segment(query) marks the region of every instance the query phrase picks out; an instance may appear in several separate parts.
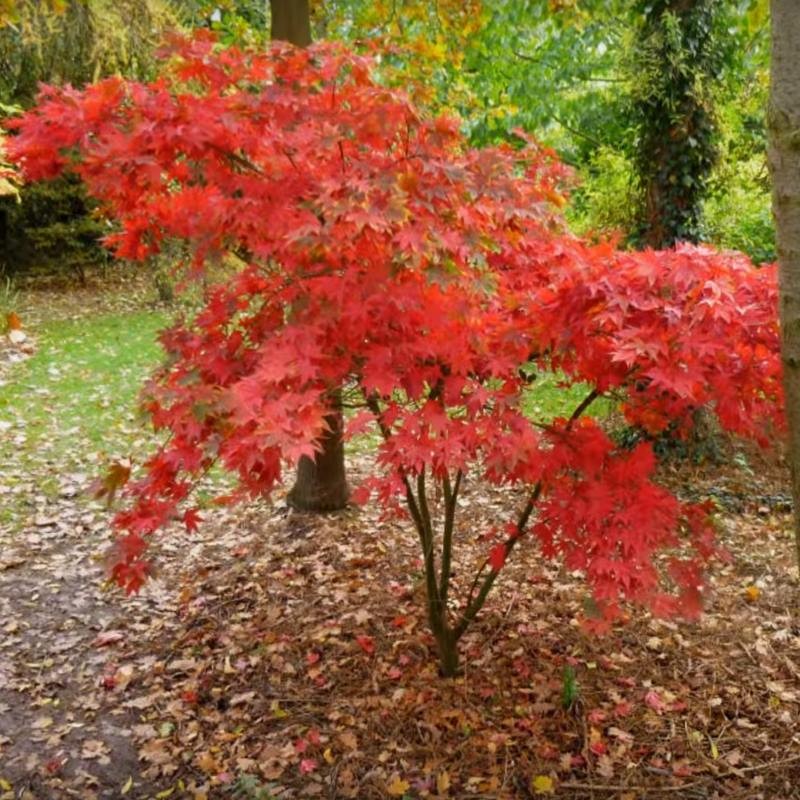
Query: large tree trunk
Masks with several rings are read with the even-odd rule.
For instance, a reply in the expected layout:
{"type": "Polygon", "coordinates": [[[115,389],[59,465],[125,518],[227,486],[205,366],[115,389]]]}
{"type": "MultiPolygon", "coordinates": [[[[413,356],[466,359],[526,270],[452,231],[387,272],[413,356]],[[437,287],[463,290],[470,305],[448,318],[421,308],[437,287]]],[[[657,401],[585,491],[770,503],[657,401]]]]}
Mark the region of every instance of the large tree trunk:
{"type": "Polygon", "coordinates": [[[715,15],[720,0],[639,0],[642,22],[638,32],[636,70],[633,82],[635,95],[634,109],[638,139],[635,162],[641,193],[637,234],[642,244],[658,250],[683,241],[697,242],[700,236],[702,203],[716,155],[714,114],[711,87],[718,77],[717,49],[713,40],[715,15]],[[677,27],[677,36],[670,35],[674,23],[677,27]]]}
{"type": "Polygon", "coordinates": [[[791,464],[797,558],[800,568],[800,58],[800,11],[797,0],[771,0],[772,38],[771,92],[768,120],[770,138],[769,155],[773,181],[773,204],[777,233],[777,245],[780,276],[780,306],[785,393],[789,428],[789,456],[791,464]]]}
{"type": "Polygon", "coordinates": [[[307,47],[311,42],[311,35],[309,5],[309,0],[270,0],[271,20],[271,39],[289,42],[300,47],[307,47]]]}
{"type": "Polygon", "coordinates": [[[344,459],[343,430],[343,418],[338,392],[334,401],[334,412],[325,418],[330,430],[323,435],[321,443],[322,449],[313,460],[306,457],[301,458],[298,466],[295,484],[287,498],[290,505],[298,510],[322,512],[338,510],[346,506],[349,494],[346,480],[344,459]]]}
{"type": "MultiPolygon", "coordinates": [[[[334,392],[331,413],[326,419],[329,429],[321,439],[321,450],[314,460],[303,456],[299,462],[294,485],[287,497],[289,504],[297,510],[315,512],[326,512],[342,509],[347,505],[349,494],[346,478],[343,439],[343,420],[340,392],[334,392]]],[[[271,39],[286,41],[300,47],[307,47],[311,42],[309,0],[270,0],[271,22],[271,39]]]]}

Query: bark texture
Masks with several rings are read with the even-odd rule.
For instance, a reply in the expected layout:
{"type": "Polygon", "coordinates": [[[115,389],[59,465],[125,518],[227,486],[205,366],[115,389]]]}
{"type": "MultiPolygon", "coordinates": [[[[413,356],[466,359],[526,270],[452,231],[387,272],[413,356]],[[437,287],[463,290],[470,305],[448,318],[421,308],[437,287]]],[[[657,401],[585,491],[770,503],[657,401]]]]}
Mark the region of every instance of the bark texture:
{"type": "Polygon", "coordinates": [[[330,430],[321,438],[321,450],[314,459],[302,457],[298,465],[295,484],[289,493],[287,499],[290,505],[297,510],[321,512],[334,511],[344,508],[347,504],[349,496],[345,470],[343,436],[343,417],[338,397],[333,413],[325,418],[330,430]]]}
{"type": "MultiPolygon", "coordinates": [[[[321,450],[314,460],[303,456],[298,465],[295,482],[287,497],[289,504],[297,510],[312,512],[330,512],[346,507],[349,497],[344,457],[343,432],[343,419],[340,393],[336,392],[333,397],[331,414],[326,418],[329,429],[321,439],[321,450]]],[[[271,22],[271,39],[288,42],[300,47],[311,45],[311,34],[309,0],[270,0],[271,22]]]]}
{"type": "Polygon", "coordinates": [[[800,56],[800,7],[797,0],[771,0],[772,48],[771,89],[768,117],[770,166],[773,178],[773,205],[777,237],[777,245],[780,274],[780,308],[785,391],[789,431],[789,457],[791,466],[795,521],[795,536],[798,564],[800,569],[800,56]]]}
{"type": "Polygon", "coordinates": [[[300,47],[306,47],[311,44],[311,34],[309,4],[309,0],[270,0],[271,20],[271,39],[289,42],[300,47]]]}

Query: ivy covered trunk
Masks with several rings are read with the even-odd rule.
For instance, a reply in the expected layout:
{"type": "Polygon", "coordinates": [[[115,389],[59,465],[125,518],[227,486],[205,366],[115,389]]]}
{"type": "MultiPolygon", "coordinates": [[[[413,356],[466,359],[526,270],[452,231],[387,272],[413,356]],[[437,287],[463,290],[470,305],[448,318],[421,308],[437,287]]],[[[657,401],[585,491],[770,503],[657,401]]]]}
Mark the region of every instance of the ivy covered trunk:
{"type": "Polygon", "coordinates": [[[641,194],[639,214],[638,235],[642,244],[657,249],[669,247],[680,241],[698,242],[701,231],[702,203],[716,155],[714,115],[711,90],[719,69],[714,30],[715,15],[720,0],[647,0],[639,5],[642,15],[633,72],[634,117],[637,129],[636,166],[641,194]]]}
{"type": "MultiPolygon", "coordinates": [[[[290,505],[299,511],[322,512],[334,511],[346,507],[349,498],[344,457],[343,430],[343,421],[340,397],[338,392],[334,399],[332,413],[326,417],[328,429],[321,439],[321,449],[314,460],[304,456],[299,461],[294,485],[287,498],[290,505]]],[[[271,24],[271,39],[289,42],[300,47],[306,47],[311,44],[310,14],[308,0],[270,0],[271,24]]]]}
{"type": "Polygon", "coordinates": [[[773,179],[774,193],[773,197],[778,249],[783,366],[789,434],[789,454],[792,471],[797,559],[800,568],[800,61],[797,54],[800,49],[800,18],[796,0],[772,0],[772,57],[770,105],[768,119],[770,138],[769,156],[773,179]]]}

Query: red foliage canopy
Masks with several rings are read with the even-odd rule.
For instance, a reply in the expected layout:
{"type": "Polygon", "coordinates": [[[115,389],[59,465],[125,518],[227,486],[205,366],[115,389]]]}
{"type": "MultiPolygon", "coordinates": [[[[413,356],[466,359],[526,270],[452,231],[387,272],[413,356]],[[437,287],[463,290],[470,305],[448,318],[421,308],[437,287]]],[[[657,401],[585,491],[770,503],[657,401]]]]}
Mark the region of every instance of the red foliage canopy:
{"type": "Polygon", "coordinates": [[[147,462],[144,476],[129,486],[135,502],[120,515],[114,578],[133,591],[147,576],[146,536],[178,517],[192,530],[200,519],[188,501],[193,482],[217,461],[238,475],[242,494],[258,495],[275,488],[285,463],[314,452],[334,388],[345,387],[365,408],[347,422],[350,434],[376,422],[383,435],[376,474],[358,491],[362,500],[373,492],[390,511],[406,501],[424,546],[429,593],[446,611],[455,500],[463,474],[478,471],[489,481],[521,487],[524,509],[507,523],[505,539],[494,545],[453,629],[456,638],[473,618],[512,548],[527,533],[547,556],[560,555],[571,569],[583,569],[605,620],[615,617],[620,600],[637,600],[659,613],[697,612],[704,562],[716,552],[706,510],[685,505],[653,481],[654,460],[649,444],[622,450],[583,412],[599,395],[619,399],[627,419],[655,433],[673,423],[690,424],[693,410],[711,403],[726,429],[764,439],[782,408],[774,269],[756,269],[742,256],[686,247],[666,252],[624,253],[580,241],[567,233],[557,213],[564,171],[552,154],[527,141],[523,148],[469,149],[454,118],[426,119],[401,95],[372,80],[369,60],[329,45],[257,53],[221,48],[207,37],[173,42],[162,79],[146,85],[111,78],[81,91],[44,88],[38,107],[14,123],[10,153],[30,180],[73,169],[121,226],[108,240],[120,257],[142,259],[176,238],[188,246],[190,275],[234,252],[243,265],[210,291],[200,313],[162,334],[168,362],[147,386],[144,402],[156,428],[170,432],[166,444],[147,462]],[[546,371],[589,386],[588,396],[569,418],[545,425],[522,410],[531,381],[546,371]],[[425,478],[441,483],[446,500],[441,577],[437,579],[425,478]],[[654,555],[665,548],[676,550],[666,575],[654,555]]]}

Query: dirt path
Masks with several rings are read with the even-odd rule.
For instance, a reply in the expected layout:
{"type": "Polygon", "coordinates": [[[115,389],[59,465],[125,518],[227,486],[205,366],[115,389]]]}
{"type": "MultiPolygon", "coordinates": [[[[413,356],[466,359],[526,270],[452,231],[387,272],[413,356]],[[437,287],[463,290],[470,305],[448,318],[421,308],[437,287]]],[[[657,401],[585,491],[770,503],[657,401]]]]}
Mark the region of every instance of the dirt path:
{"type": "MultiPolygon", "coordinates": [[[[44,798],[67,797],[118,797],[128,778],[139,779],[137,754],[131,739],[134,713],[120,713],[109,677],[114,675],[128,629],[147,624],[148,618],[169,611],[168,604],[159,600],[156,593],[121,607],[119,596],[101,589],[99,565],[94,558],[107,538],[105,514],[81,509],[70,496],[33,510],[30,526],[0,540],[0,765],[0,778],[13,785],[14,797],[44,798]]],[[[144,797],[158,789],[137,783],[136,797],[144,797]]]]}

